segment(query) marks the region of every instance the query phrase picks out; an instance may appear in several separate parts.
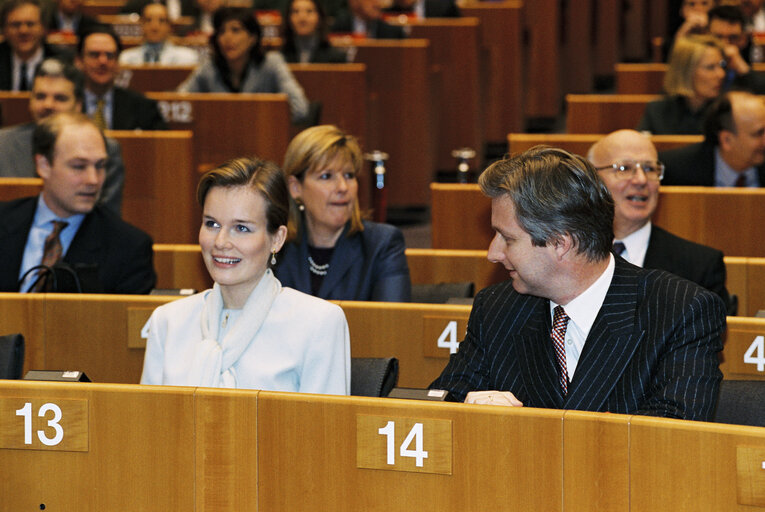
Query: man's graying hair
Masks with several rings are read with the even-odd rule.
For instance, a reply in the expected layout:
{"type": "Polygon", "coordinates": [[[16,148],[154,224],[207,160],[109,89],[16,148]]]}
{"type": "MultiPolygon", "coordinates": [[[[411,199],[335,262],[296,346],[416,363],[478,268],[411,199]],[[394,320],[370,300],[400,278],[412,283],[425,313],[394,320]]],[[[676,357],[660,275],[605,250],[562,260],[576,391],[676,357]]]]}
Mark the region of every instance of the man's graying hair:
{"type": "Polygon", "coordinates": [[[613,232],[614,202],[607,188],[592,165],[582,157],[571,154],[561,149],[544,146],[536,146],[523,153],[505,158],[490,165],[480,176],[479,183],[483,193],[492,198],[508,197],[513,201],[517,222],[529,234],[534,245],[541,246],[556,242],[567,233],[572,237],[577,251],[591,261],[600,261],[609,256],[612,248],[613,232]]]}

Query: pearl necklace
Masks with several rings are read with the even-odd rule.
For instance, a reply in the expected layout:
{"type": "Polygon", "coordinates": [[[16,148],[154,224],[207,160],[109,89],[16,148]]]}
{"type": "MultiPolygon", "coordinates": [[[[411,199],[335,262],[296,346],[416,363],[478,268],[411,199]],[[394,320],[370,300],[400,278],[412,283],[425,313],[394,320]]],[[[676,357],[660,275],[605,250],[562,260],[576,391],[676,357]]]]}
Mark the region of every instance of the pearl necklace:
{"type": "Polygon", "coordinates": [[[323,265],[319,265],[315,263],[311,256],[308,256],[309,268],[310,272],[316,275],[322,276],[326,276],[329,266],[329,262],[323,265]]]}

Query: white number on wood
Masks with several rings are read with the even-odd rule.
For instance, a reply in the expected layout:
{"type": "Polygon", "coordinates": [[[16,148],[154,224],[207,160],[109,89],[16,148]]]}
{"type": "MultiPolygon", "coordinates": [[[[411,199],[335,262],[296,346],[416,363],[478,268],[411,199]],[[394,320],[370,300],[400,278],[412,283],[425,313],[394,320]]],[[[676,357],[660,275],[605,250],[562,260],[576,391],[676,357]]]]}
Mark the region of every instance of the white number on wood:
{"type": "MultiPolygon", "coordinates": [[[[48,437],[44,430],[37,430],[37,436],[41,443],[47,446],[53,446],[57,445],[63,440],[64,432],[59,422],[62,418],[62,411],[58,405],[51,403],[46,403],[39,408],[38,416],[44,418],[48,412],[53,412],[53,418],[47,421],[47,425],[53,429],[55,433],[52,438],[48,437]]],[[[22,408],[15,411],[17,416],[24,416],[24,443],[28,445],[32,443],[32,404],[28,401],[22,408]]]]}
{"type": "Polygon", "coordinates": [[[454,354],[458,351],[457,330],[457,321],[452,320],[448,322],[448,324],[439,337],[437,341],[437,346],[440,348],[447,348],[450,350],[450,354],[454,354]]]}
{"type": "Polygon", "coordinates": [[[757,365],[757,371],[761,372],[765,371],[765,336],[757,336],[749,347],[744,355],[744,363],[753,364],[757,365]]]}
{"type": "MultiPolygon", "coordinates": [[[[417,467],[423,467],[423,463],[424,459],[428,458],[428,452],[423,450],[423,423],[415,423],[398,450],[401,457],[410,457],[415,458],[415,463],[417,467]],[[414,442],[415,449],[410,449],[413,442],[414,442]]],[[[386,436],[386,443],[387,465],[395,465],[395,423],[392,421],[388,421],[386,426],[378,429],[378,433],[386,436]]]]}

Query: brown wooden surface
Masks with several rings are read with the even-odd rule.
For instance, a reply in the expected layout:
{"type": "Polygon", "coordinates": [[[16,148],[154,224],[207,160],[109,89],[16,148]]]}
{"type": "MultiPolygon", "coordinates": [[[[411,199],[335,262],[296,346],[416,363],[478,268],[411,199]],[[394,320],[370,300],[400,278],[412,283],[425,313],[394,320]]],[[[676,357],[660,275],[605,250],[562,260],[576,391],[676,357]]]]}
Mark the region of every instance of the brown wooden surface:
{"type": "Polygon", "coordinates": [[[142,229],[151,235],[155,243],[192,243],[196,241],[201,217],[201,212],[194,199],[198,177],[192,162],[193,154],[192,132],[188,131],[108,131],[107,135],[114,138],[121,144],[123,160],[125,165],[125,182],[123,194],[122,215],[124,220],[142,229]]]}
{"type": "MultiPolygon", "coordinates": [[[[467,407],[457,404],[432,404],[398,400],[346,399],[339,397],[313,398],[294,394],[261,392],[258,397],[258,433],[259,459],[268,462],[259,468],[259,501],[261,510],[329,510],[346,511],[371,510],[561,510],[563,426],[562,411],[540,410],[500,410],[485,406],[467,407]],[[452,421],[453,475],[419,474],[392,471],[356,468],[356,417],[360,414],[396,418],[406,417],[447,419],[452,421]],[[540,482],[544,482],[545,492],[540,492],[540,482]]],[[[426,432],[424,439],[426,451],[429,440],[426,432]]]]}
{"type": "Polygon", "coordinates": [[[563,509],[567,512],[588,512],[596,510],[600,512],[617,512],[630,510],[629,483],[629,424],[630,416],[617,414],[606,414],[569,410],[564,413],[564,428],[563,445],[564,463],[564,502],[563,509]]]}
{"type": "Polygon", "coordinates": [[[444,19],[436,18],[409,21],[405,28],[410,29],[410,37],[424,39],[430,41],[430,64],[433,75],[430,81],[431,89],[430,101],[434,105],[432,130],[436,138],[435,162],[438,169],[452,170],[456,167],[455,160],[451,155],[452,150],[464,147],[474,148],[480,155],[485,140],[481,115],[479,49],[479,22],[477,18],[463,17],[444,19]]]}
{"type": "Polygon", "coordinates": [[[656,512],[674,512],[679,510],[752,511],[760,508],[737,504],[736,452],[739,446],[765,447],[765,428],[708,424],[634,416],[630,421],[630,510],[650,510],[656,512]]]}
{"type": "Polygon", "coordinates": [[[195,466],[193,447],[195,442],[193,389],[81,384],[2,381],[0,392],[1,397],[45,398],[54,403],[58,399],[82,398],[88,401],[89,447],[86,453],[56,451],[0,449],[0,512],[12,512],[26,510],[69,510],[88,511],[113,510],[194,510],[195,466]]]}
{"type": "Polygon", "coordinates": [[[41,294],[0,293],[0,301],[2,305],[0,309],[0,333],[6,334],[19,333],[23,334],[25,338],[25,348],[24,373],[30,369],[40,369],[45,367],[45,358],[46,326],[44,321],[45,303],[45,295],[41,294]]]}
{"type": "Polygon", "coordinates": [[[321,124],[333,124],[360,139],[363,146],[366,132],[366,109],[367,87],[366,68],[365,64],[351,63],[349,64],[292,64],[288,65],[293,74],[304,90],[306,95],[310,101],[318,101],[322,103],[321,124]]]}
{"type": "MultiPolygon", "coordinates": [[[[667,63],[653,63],[618,63],[615,65],[616,81],[616,94],[663,94],[663,82],[667,67],[667,63]]],[[[753,64],[754,70],[760,72],[765,71],[765,63],[753,64]]]]}
{"type": "Polygon", "coordinates": [[[0,120],[2,123],[1,127],[7,127],[32,121],[32,117],[29,111],[29,106],[30,92],[10,91],[0,91],[0,106],[2,109],[2,117],[0,120]]]}
{"type": "MultiPolygon", "coordinates": [[[[479,31],[480,39],[480,75],[482,116],[486,141],[493,142],[502,141],[507,133],[522,130],[524,126],[524,92],[523,83],[524,77],[523,56],[523,0],[507,0],[496,2],[472,2],[459,6],[463,16],[477,17],[480,21],[479,31]]],[[[456,76],[464,76],[462,72],[456,76]]]]}
{"type": "Polygon", "coordinates": [[[124,0],[84,0],[82,7],[82,13],[92,17],[95,17],[101,15],[115,15],[119,13],[124,4],[124,0]]]}
{"type": "Polygon", "coordinates": [[[281,162],[289,140],[290,123],[286,94],[214,93],[190,93],[152,92],[146,96],[160,102],[160,110],[166,111],[162,104],[191,105],[190,117],[176,117],[168,119],[169,128],[177,130],[191,130],[194,135],[194,163],[196,167],[203,166],[218,165],[231,158],[254,155],[276,162],[281,162]]]}
{"type": "Polygon", "coordinates": [[[593,95],[566,95],[567,113],[566,129],[567,133],[609,133],[615,130],[626,128],[636,128],[647,103],[660,97],[655,95],[593,95]]]}
{"type": "Polygon", "coordinates": [[[195,68],[195,66],[159,65],[154,64],[150,65],[121,65],[117,81],[120,86],[144,93],[150,92],[175,91],[178,86],[184,81],[195,68]]]}
{"type": "Polygon", "coordinates": [[[562,25],[563,41],[561,47],[562,56],[561,61],[562,89],[564,93],[589,93],[593,89],[595,50],[594,41],[589,37],[582,37],[583,34],[590,34],[601,29],[593,26],[595,4],[598,0],[579,0],[575,2],[562,2],[562,16],[564,21],[562,25]]]}
{"type": "MultiPolygon", "coordinates": [[[[573,153],[586,157],[590,147],[604,136],[604,134],[536,134],[510,133],[507,137],[510,153],[515,154],[529,149],[537,145],[547,145],[560,148],[573,153]]],[[[662,151],[700,142],[704,139],[700,135],[653,135],[649,138],[658,151],[662,151]]]]}
{"type": "Polygon", "coordinates": [[[429,66],[430,58],[429,41],[420,39],[403,40],[368,40],[350,43],[355,47],[355,62],[365,63],[367,70],[367,89],[368,97],[366,151],[377,149],[388,153],[390,158],[386,163],[386,187],[389,206],[415,206],[428,204],[429,198],[427,187],[433,178],[435,167],[435,133],[432,129],[432,115],[429,66]]]}
{"type": "MultiPolygon", "coordinates": [[[[601,77],[612,77],[614,66],[620,60],[621,52],[621,37],[622,31],[621,24],[623,15],[621,2],[610,0],[595,0],[595,16],[594,29],[595,35],[594,50],[595,60],[594,67],[595,75],[601,77]]],[[[634,27],[627,27],[626,30],[632,30],[634,27]]]]}
{"type": "Polygon", "coordinates": [[[0,201],[4,201],[31,196],[38,195],[42,189],[42,178],[8,178],[2,177],[0,180],[0,201]]]}
{"type": "Polygon", "coordinates": [[[201,291],[212,287],[212,281],[202,259],[200,246],[196,244],[154,244],[154,264],[157,275],[157,289],[192,289],[201,291]]]}
{"type": "Polygon", "coordinates": [[[559,27],[561,22],[560,4],[559,0],[535,0],[524,2],[525,14],[525,22],[528,39],[524,68],[527,72],[525,87],[526,92],[525,113],[527,118],[553,118],[558,116],[560,112],[561,88],[561,77],[559,65],[560,53],[559,27]]]}
{"type": "Polygon", "coordinates": [[[631,27],[622,31],[623,41],[623,47],[622,58],[634,61],[644,61],[650,59],[650,44],[649,39],[650,35],[648,31],[641,29],[631,29],[635,27],[648,27],[650,22],[649,14],[650,4],[659,2],[644,0],[631,0],[624,10],[622,19],[625,27],[631,27]]]}
{"type": "MultiPolygon", "coordinates": [[[[765,380],[765,366],[761,369],[755,364],[746,362],[744,357],[758,336],[765,336],[765,319],[746,317],[728,317],[728,323],[724,350],[721,356],[721,364],[720,368],[726,380],[765,380]]],[[[764,354],[758,354],[756,350],[753,355],[757,357],[764,354]]]]}
{"type": "MultiPolygon", "coordinates": [[[[765,249],[760,242],[765,236],[759,233],[765,229],[765,190],[704,187],[660,187],[659,205],[653,218],[653,222],[679,236],[723,251],[728,256],[765,257],[765,249]],[[739,232],[730,226],[748,226],[748,236],[740,236],[739,232]]],[[[434,182],[431,186],[432,198],[432,247],[438,249],[487,249],[493,235],[490,224],[490,199],[482,195],[478,185],[439,184],[434,182]]]]}

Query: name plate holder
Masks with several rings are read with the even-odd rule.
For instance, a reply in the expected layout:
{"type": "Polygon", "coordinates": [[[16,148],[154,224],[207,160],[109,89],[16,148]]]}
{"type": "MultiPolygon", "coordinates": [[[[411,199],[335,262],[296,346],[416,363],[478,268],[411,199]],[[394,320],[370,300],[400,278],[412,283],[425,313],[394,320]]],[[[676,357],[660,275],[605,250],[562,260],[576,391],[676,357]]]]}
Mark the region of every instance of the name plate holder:
{"type": "Polygon", "coordinates": [[[426,418],[422,419],[400,417],[378,416],[357,414],[356,418],[357,428],[357,468],[452,475],[452,420],[426,418]]]}
{"type": "Polygon", "coordinates": [[[0,398],[0,449],[16,449],[85,452],[89,451],[88,399],[15,398],[0,398]]]}

